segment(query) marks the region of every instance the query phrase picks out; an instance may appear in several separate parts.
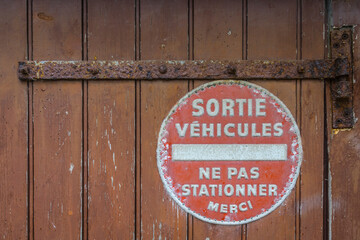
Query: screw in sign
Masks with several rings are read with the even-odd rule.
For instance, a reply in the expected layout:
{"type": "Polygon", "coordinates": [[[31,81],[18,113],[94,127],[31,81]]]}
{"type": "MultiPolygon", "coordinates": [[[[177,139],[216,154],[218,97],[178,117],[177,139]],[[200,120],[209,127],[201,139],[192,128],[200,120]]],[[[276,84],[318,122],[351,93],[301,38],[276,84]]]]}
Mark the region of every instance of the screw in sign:
{"type": "Polygon", "coordinates": [[[201,86],[190,92],[176,104],[162,123],[159,135],[157,153],[157,162],[161,178],[167,190],[171,196],[182,208],[196,217],[207,222],[227,225],[244,224],[258,219],[268,214],[281,204],[293,189],[299,172],[302,159],[302,150],[300,134],[295,121],[287,107],[277,98],[265,89],[254,84],[242,81],[216,81],[201,86]]]}

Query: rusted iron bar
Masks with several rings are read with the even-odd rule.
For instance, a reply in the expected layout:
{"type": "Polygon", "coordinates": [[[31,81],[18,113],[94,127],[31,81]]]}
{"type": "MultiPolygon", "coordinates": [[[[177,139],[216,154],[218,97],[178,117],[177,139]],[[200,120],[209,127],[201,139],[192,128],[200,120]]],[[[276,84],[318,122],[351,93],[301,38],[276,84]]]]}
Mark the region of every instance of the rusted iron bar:
{"type": "Polygon", "coordinates": [[[141,61],[34,61],[19,62],[19,78],[22,80],[32,81],[41,80],[110,80],[151,80],[162,79],[166,80],[177,79],[242,79],[246,80],[255,79],[325,79],[348,75],[350,70],[350,66],[347,58],[340,58],[328,60],[315,60],[265,61],[254,60],[224,61],[163,61],[159,60],[141,61]]]}
{"type": "Polygon", "coordinates": [[[351,28],[341,28],[331,30],[331,59],[313,60],[282,60],[278,61],[256,60],[222,61],[205,61],[201,60],[193,61],[164,61],[160,60],[138,61],[32,61],[20,62],[18,70],[19,79],[27,81],[46,80],[94,80],[98,81],[105,80],[171,80],[206,79],[210,80],[223,79],[238,79],[249,80],[253,79],[270,80],[301,79],[331,79],[332,109],[332,127],[336,129],[341,128],[351,128],[354,124],[353,101],[353,85],[352,80],[353,76],[352,39],[352,32],[351,28]]]}

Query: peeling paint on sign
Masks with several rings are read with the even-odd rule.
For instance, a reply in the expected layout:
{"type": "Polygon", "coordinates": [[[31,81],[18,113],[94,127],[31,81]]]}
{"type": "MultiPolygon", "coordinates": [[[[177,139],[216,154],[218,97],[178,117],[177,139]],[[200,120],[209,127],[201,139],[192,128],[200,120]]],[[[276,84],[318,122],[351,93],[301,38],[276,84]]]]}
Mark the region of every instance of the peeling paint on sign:
{"type": "Polygon", "coordinates": [[[173,108],[163,122],[159,135],[157,151],[157,162],[161,178],[170,196],[185,210],[201,220],[212,223],[228,225],[243,224],[256,220],[270,213],[282,203],[294,187],[299,172],[302,159],[302,150],[300,134],[295,121],[287,107],[271,93],[257,85],[242,81],[215,81],[201,86],[195,89],[182,98],[173,108]]]}

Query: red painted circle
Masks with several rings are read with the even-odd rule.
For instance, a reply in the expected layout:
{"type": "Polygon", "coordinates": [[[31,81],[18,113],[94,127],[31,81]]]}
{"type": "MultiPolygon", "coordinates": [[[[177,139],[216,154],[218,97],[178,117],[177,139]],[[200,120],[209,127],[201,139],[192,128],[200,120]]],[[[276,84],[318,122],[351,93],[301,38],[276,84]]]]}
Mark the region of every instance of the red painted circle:
{"type": "Polygon", "coordinates": [[[181,99],[173,108],[163,122],[159,135],[157,154],[157,158],[160,175],[169,194],[184,210],[205,221],[220,224],[241,224],[253,221],[266,215],[272,211],[283,202],[294,186],[299,172],[302,156],[302,149],[300,136],[298,128],[290,112],[282,102],[266,90],[256,85],[241,81],[216,81],[201,86],[191,92],[181,99]]]}

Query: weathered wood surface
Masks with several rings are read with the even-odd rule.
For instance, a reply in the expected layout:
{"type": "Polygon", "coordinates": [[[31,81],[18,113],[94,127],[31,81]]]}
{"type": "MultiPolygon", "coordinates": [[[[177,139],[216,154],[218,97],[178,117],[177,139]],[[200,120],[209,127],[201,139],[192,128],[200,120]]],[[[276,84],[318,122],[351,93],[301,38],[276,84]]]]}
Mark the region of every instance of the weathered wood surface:
{"type": "MultiPolygon", "coordinates": [[[[208,1],[194,1],[194,33],[193,37],[194,41],[194,59],[203,59],[207,60],[212,59],[227,60],[242,59],[244,50],[243,35],[244,18],[243,13],[243,3],[240,1],[217,1],[212,0],[208,1]]],[[[221,239],[224,235],[228,239],[238,239],[242,238],[243,226],[222,226],[206,223],[194,217],[193,216],[192,239],[221,239]]],[[[193,82],[195,88],[207,82],[198,80],[193,82]]]]}
{"type": "MultiPolygon", "coordinates": [[[[153,238],[158,239],[185,239],[187,234],[186,213],[180,209],[174,201],[173,202],[164,188],[158,172],[156,157],[156,151],[158,134],[162,122],[172,107],[188,90],[188,83],[185,81],[178,81],[166,82],[162,81],[150,82],[142,81],[140,87],[141,92],[140,99],[140,130],[141,138],[140,143],[141,153],[141,170],[141,236],[144,240],[153,238]]],[[[172,1],[158,0],[156,1],[142,1],[140,7],[141,18],[140,33],[141,38],[140,51],[142,60],[155,59],[186,59],[188,42],[187,35],[187,19],[188,15],[187,8],[187,1],[172,1]]]]}
{"type": "MultiPolygon", "coordinates": [[[[299,118],[300,129],[302,136],[304,152],[302,168],[299,179],[299,201],[297,210],[299,215],[299,219],[297,235],[297,239],[323,239],[323,235],[326,235],[327,228],[327,224],[323,213],[326,208],[327,201],[325,196],[327,192],[324,180],[324,162],[325,154],[324,143],[325,139],[324,135],[325,131],[324,100],[324,81],[320,80],[314,80],[312,81],[301,81],[300,90],[300,104],[301,110],[299,118]]],[[[300,46],[299,58],[304,59],[326,58],[323,35],[325,30],[322,23],[324,20],[325,3],[321,1],[314,2],[314,1],[307,0],[302,2],[301,36],[299,36],[300,46]]]]}
{"type": "MultiPolygon", "coordinates": [[[[34,239],[79,239],[82,234],[82,163],[83,159],[82,152],[82,82],[59,82],[51,85],[46,82],[39,82],[33,84],[33,127],[34,151],[33,168],[34,174],[33,211],[32,215],[34,219],[32,232],[34,239]]],[[[81,33],[81,2],[67,1],[56,2],[40,0],[33,2],[33,60],[58,59],[62,60],[69,59],[81,59],[82,53],[81,48],[82,44],[81,33]]]]}
{"type": "Polygon", "coordinates": [[[27,57],[26,20],[26,6],[23,1],[2,1],[0,11],[0,104],[0,191],[0,238],[7,239],[26,239],[28,235],[27,227],[27,202],[28,198],[27,194],[28,172],[27,152],[28,138],[28,118],[27,120],[28,102],[27,83],[18,82],[14,70],[19,59],[24,59],[27,57]]]}
{"type": "MultiPolygon", "coordinates": [[[[248,6],[248,18],[247,35],[248,42],[247,59],[296,59],[297,46],[297,8],[296,1],[283,1],[274,1],[270,2],[264,1],[255,2],[249,1],[248,6]]],[[[247,240],[260,239],[266,236],[271,236],[275,239],[294,239],[296,228],[296,205],[297,199],[295,195],[295,191],[292,192],[280,207],[261,220],[247,225],[247,240]]],[[[256,83],[267,89],[278,97],[282,101],[283,101],[298,122],[299,120],[296,109],[300,106],[297,97],[298,91],[296,82],[292,81],[285,81],[281,84],[278,84],[274,81],[257,81],[256,83]]]]}
{"type": "MultiPolygon", "coordinates": [[[[295,189],[282,206],[261,220],[242,226],[219,226],[205,223],[185,213],[168,196],[162,184],[156,165],[156,144],[161,122],[175,103],[187,92],[206,81],[177,80],[83,82],[78,80],[53,82],[42,81],[31,83],[16,81],[17,62],[33,55],[33,60],[180,60],[213,59],[219,60],[250,59],[288,60],[319,59],[327,57],[325,26],[328,22],[326,8],[324,1],[295,0],[287,1],[163,1],[54,1],[36,0],[32,1],[4,1],[0,18],[0,87],[0,112],[2,133],[0,137],[0,238],[17,239],[61,239],[96,238],[153,239],[319,239],[360,239],[359,191],[360,153],[359,123],[350,131],[331,131],[329,86],[321,80],[291,81],[253,81],[275,94],[288,106],[301,128],[304,151],[304,159],[298,183],[295,189]]],[[[333,25],[359,25],[359,5],[356,1],[334,0],[328,9],[332,9],[333,25]]],[[[354,27],[354,44],[355,80],[359,75],[359,59],[358,27],[354,27]]],[[[360,109],[360,88],[355,81],[354,104],[356,117],[360,109]]]]}
{"type": "MultiPolygon", "coordinates": [[[[135,81],[110,82],[106,81],[102,83],[93,81],[88,81],[88,90],[88,109],[84,109],[87,115],[88,123],[88,152],[87,156],[88,170],[88,239],[118,239],[120,236],[125,239],[133,239],[135,232],[135,101],[135,81]]],[[[133,1],[107,1],[106,3],[99,1],[88,1],[88,58],[102,60],[117,59],[134,59],[134,11],[128,11],[134,7],[133,1]]]]}
{"type": "MultiPolygon", "coordinates": [[[[357,120],[353,129],[346,131],[336,131],[328,132],[329,138],[329,170],[330,174],[329,179],[330,190],[329,195],[330,199],[329,204],[329,212],[330,228],[332,239],[360,239],[360,202],[359,200],[360,192],[360,124],[357,120]]],[[[360,110],[360,86],[359,82],[360,76],[360,50],[359,37],[360,33],[359,29],[360,19],[360,2],[355,0],[347,1],[343,0],[332,1],[331,8],[333,12],[333,22],[334,26],[340,27],[344,25],[354,25],[353,43],[354,55],[353,53],[354,63],[354,91],[353,98],[355,117],[359,118],[360,110]]],[[[328,126],[331,126],[330,122],[328,121],[328,126]]],[[[328,115],[328,120],[332,117],[328,115]]],[[[329,107],[327,112],[330,113],[329,107]]],[[[331,101],[328,98],[327,102],[331,101]]]]}

